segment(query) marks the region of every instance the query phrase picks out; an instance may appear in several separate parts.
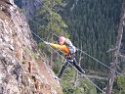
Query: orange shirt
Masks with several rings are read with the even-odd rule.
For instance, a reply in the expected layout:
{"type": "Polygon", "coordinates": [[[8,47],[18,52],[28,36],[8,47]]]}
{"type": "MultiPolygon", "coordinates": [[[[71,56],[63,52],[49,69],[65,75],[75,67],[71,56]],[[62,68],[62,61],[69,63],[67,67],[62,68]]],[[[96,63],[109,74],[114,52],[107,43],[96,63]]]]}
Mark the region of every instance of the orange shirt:
{"type": "Polygon", "coordinates": [[[50,46],[57,49],[61,50],[64,54],[64,55],[68,55],[69,54],[69,50],[67,46],[66,45],[62,45],[51,43],[50,42],[50,46]]]}

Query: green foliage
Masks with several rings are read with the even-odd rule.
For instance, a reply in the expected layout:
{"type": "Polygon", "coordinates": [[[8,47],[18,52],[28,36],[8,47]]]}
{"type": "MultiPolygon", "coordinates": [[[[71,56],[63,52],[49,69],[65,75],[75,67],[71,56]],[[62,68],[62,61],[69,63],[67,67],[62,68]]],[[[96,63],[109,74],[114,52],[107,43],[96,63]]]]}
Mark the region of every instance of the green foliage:
{"type": "Polygon", "coordinates": [[[117,79],[117,81],[118,87],[124,90],[125,90],[125,78],[123,76],[119,76],[117,79]]]}
{"type": "MultiPolygon", "coordinates": [[[[39,11],[35,14],[32,20],[32,21],[29,22],[30,24],[31,29],[44,40],[49,42],[53,42],[55,43],[54,39],[55,40],[57,40],[58,37],[56,36],[63,35],[67,37],[70,36],[67,33],[67,26],[60,15],[59,13],[58,15],[58,9],[60,9],[65,6],[65,3],[61,2],[61,0],[44,0],[42,1],[43,5],[39,11]]],[[[50,61],[53,67],[54,72],[57,74],[59,69],[58,65],[59,66],[61,65],[61,61],[59,57],[56,53],[55,54],[51,48],[50,50],[50,47],[42,43],[38,38],[34,37],[37,41],[39,45],[38,48],[40,48],[43,52],[44,50],[46,54],[49,58],[49,63],[50,61]],[[53,62],[55,63],[52,63],[53,62]]],[[[57,41],[56,42],[57,44],[57,41]]]]}
{"type": "MultiPolygon", "coordinates": [[[[122,0],[78,0],[70,0],[72,1],[68,1],[68,3],[64,10],[65,11],[60,11],[60,13],[68,26],[68,31],[71,37],[71,39],[75,45],[75,46],[79,48],[82,47],[82,50],[87,52],[87,53],[101,61],[107,65],[110,66],[111,58],[111,56],[108,52],[107,54],[107,50],[109,50],[109,48],[113,48],[112,44],[113,45],[115,45],[116,39],[116,32],[119,21],[121,7],[122,5],[122,0]],[[76,2],[77,1],[77,4],[76,2]]],[[[84,69],[100,70],[104,72],[108,71],[107,68],[106,68],[98,63],[87,56],[84,55],[84,59],[82,59],[81,64],[81,65],[84,69]]],[[[79,60],[79,55],[78,58],[79,60]]]]}
{"type": "Polygon", "coordinates": [[[93,88],[93,86],[88,80],[84,79],[79,76],[77,80],[79,82],[76,82],[77,84],[76,88],[74,85],[74,79],[73,81],[76,72],[75,72],[74,68],[70,67],[68,67],[62,77],[60,83],[61,81],[61,87],[62,85],[64,94],[97,94],[97,92],[95,88],[94,86],[93,88]]]}
{"type": "MultiPolygon", "coordinates": [[[[38,34],[42,39],[47,41],[52,42],[56,39],[54,35],[63,35],[67,37],[71,36],[71,39],[75,45],[75,46],[79,48],[82,47],[82,50],[87,52],[87,53],[101,61],[110,66],[111,59],[111,55],[105,52],[110,48],[112,48],[116,41],[117,29],[119,21],[122,0],[63,0],[63,1],[67,1],[68,4],[61,2],[62,0],[42,0],[43,4],[43,5],[36,15],[34,15],[33,20],[29,22],[30,24],[31,30],[38,34]]],[[[84,79],[80,79],[80,83],[77,88],[74,88],[71,82],[75,74],[75,70],[69,67],[68,67],[62,78],[61,83],[61,84],[63,88],[64,94],[97,94],[96,88],[92,86],[92,84],[88,82],[88,81],[84,79]]],[[[109,70],[105,68],[101,65],[88,57],[84,55],[84,57],[81,62],[81,66],[86,70],[90,70],[88,72],[94,74],[93,70],[100,71],[96,74],[101,75],[106,75],[109,70]]],[[[62,61],[57,54],[53,53],[51,49],[47,46],[40,42],[42,41],[35,37],[34,37],[37,41],[39,44],[39,48],[43,50],[46,50],[46,53],[50,58],[52,53],[53,57],[53,61],[54,63],[52,64],[54,72],[58,74],[60,70],[62,65],[62,61]]],[[[117,94],[119,93],[119,91],[123,94],[125,93],[125,83],[125,79],[120,77],[116,80],[113,91],[117,94]]],[[[29,52],[33,57],[37,57],[37,55],[36,55],[31,52],[29,52]]],[[[79,59],[79,51],[77,54],[77,59],[79,59]]],[[[123,37],[123,46],[124,45],[125,37],[123,37]]],[[[15,0],[15,2],[19,3],[20,5],[19,0],[15,0]]],[[[97,80],[96,83],[100,83],[97,80]]]]}
{"type": "Polygon", "coordinates": [[[113,92],[116,94],[125,94],[125,78],[122,76],[118,76],[115,80],[115,82],[113,92]]]}
{"type": "Polygon", "coordinates": [[[64,91],[64,94],[83,94],[81,90],[80,89],[80,88],[73,89],[71,88],[66,88],[62,91],[64,91]]]}
{"type": "Polygon", "coordinates": [[[59,12],[57,12],[60,7],[60,6],[64,6],[64,3],[60,1],[62,0],[53,0],[55,1],[51,0],[53,1],[49,0],[43,0],[43,4],[44,4],[43,6],[38,13],[37,16],[39,16],[44,19],[42,20],[41,25],[41,26],[38,30],[39,34],[43,34],[44,36],[44,38],[49,39],[49,37],[52,41],[52,34],[54,32],[54,34],[60,35],[64,35],[67,36],[67,34],[66,30],[67,26],[63,20],[62,21],[62,17],[57,13],[59,12]],[[46,34],[46,32],[49,33],[51,33],[51,34],[46,34]]]}
{"type": "MultiPolygon", "coordinates": [[[[60,15],[59,13],[58,15],[58,9],[59,9],[64,6],[65,6],[65,3],[61,2],[61,0],[43,0],[43,5],[39,11],[38,11],[36,15],[35,14],[33,19],[34,21],[35,22],[31,21],[30,20],[30,25],[32,30],[44,40],[50,42],[54,42],[54,43],[56,42],[54,41],[55,39],[57,44],[57,39],[59,35],[63,35],[67,37],[70,36],[67,33],[67,26],[60,15]],[[36,23],[37,21],[37,25],[36,23]]],[[[48,57],[51,57],[51,59],[49,59],[51,63],[56,59],[58,62],[62,62],[58,60],[59,58],[56,53],[53,53],[53,50],[50,49],[50,47],[46,46],[42,43],[41,44],[41,40],[37,39],[36,39],[39,45],[39,48],[43,50],[44,51],[46,51],[48,57]]],[[[57,68],[56,70],[54,66],[54,71],[55,71],[59,70],[57,68]]]]}
{"type": "Polygon", "coordinates": [[[61,58],[56,58],[57,57],[59,56],[56,54],[55,53],[55,57],[53,57],[57,59],[54,59],[53,63],[54,62],[53,64],[52,62],[52,66],[53,70],[55,73],[55,74],[59,75],[57,74],[59,73],[62,66],[64,62],[63,61],[61,58]]]}
{"type": "MultiPolygon", "coordinates": [[[[68,26],[68,31],[71,37],[71,39],[75,45],[75,46],[79,48],[82,47],[82,50],[101,61],[102,62],[109,66],[112,60],[111,54],[106,52],[111,48],[113,48],[113,45],[115,45],[117,33],[118,25],[119,22],[121,9],[122,3],[123,0],[68,0],[67,3],[68,3],[64,9],[64,11],[60,11],[60,13],[68,26]]],[[[93,69],[95,73],[95,71],[99,72],[94,74],[97,74],[101,76],[103,75],[107,76],[109,69],[106,68],[102,65],[98,63],[92,59],[85,55],[81,55],[83,56],[81,63],[82,68],[86,70],[93,71],[93,69]]],[[[96,85],[97,84],[103,88],[105,87],[105,83],[102,85],[99,84],[103,84],[98,81],[96,81],[96,85]]],[[[79,52],[78,54],[77,59],[79,59],[79,52]]],[[[123,37],[123,41],[125,41],[125,37],[123,37]]],[[[94,94],[91,92],[87,94],[94,94]]],[[[89,73],[87,72],[86,72],[87,74],[89,73]]]]}
{"type": "Polygon", "coordinates": [[[70,86],[69,88],[69,86],[65,88],[63,88],[64,94],[97,94],[96,90],[90,83],[89,84],[87,80],[80,80],[80,82],[81,84],[75,88],[70,86]]]}

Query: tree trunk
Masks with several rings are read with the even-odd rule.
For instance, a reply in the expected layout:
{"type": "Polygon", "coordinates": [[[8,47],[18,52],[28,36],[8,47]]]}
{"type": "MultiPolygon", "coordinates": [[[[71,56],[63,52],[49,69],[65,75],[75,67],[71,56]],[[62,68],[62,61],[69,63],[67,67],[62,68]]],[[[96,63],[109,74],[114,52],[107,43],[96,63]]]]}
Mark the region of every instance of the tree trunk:
{"type": "MultiPolygon", "coordinates": [[[[78,87],[77,86],[78,76],[78,72],[76,72],[76,74],[74,78],[74,88],[78,87]]],[[[81,61],[83,57],[82,58],[82,53],[81,51],[78,63],[80,67],[80,65],[81,61]]],[[[82,50],[82,45],[81,48],[82,50]]]]}
{"type": "Polygon", "coordinates": [[[109,76],[108,80],[109,82],[107,86],[106,94],[111,94],[112,92],[113,85],[116,71],[117,71],[117,67],[119,54],[120,47],[123,33],[124,22],[125,18],[125,0],[123,0],[122,8],[121,13],[120,24],[119,22],[118,33],[116,42],[116,46],[114,47],[118,48],[113,52],[112,63],[109,76]]]}

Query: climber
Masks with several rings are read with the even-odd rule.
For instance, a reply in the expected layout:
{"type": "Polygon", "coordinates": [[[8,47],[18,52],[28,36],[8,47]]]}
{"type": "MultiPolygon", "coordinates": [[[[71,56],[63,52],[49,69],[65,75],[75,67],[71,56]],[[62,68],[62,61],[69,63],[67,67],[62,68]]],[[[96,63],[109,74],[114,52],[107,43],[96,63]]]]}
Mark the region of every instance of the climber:
{"type": "Polygon", "coordinates": [[[58,42],[59,40],[59,44],[50,43],[45,41],[43,42],[46,44],[50,45],[52,47],[60,50],[64,53],[65,57],[65,62],[58,76],[60,79],[65,70],[67,66],[67,64],[68,66],[70,62],[73,66],[76,66],[74,67],[78,70],[79,74],[82,74],[86,72],[83,70],[82,69],[76,61],[75,56],[76,49],[75,46],[73,46],[72,42],[68,39],[62,36],[60,38],[59,36],[58,42]]]}

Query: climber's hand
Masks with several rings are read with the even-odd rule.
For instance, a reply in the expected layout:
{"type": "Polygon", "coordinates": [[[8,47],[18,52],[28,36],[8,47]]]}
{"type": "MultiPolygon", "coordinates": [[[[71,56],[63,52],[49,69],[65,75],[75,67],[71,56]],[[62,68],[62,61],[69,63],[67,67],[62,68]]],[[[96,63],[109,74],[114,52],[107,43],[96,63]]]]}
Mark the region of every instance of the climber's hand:
{"type": "Polygon", "coordinates": [[[46,41],[43,42],[48,45],[50,44],[50,43],[46,41]]]}

